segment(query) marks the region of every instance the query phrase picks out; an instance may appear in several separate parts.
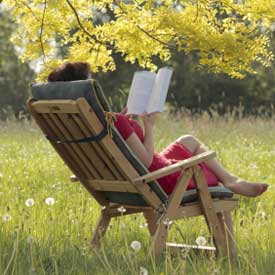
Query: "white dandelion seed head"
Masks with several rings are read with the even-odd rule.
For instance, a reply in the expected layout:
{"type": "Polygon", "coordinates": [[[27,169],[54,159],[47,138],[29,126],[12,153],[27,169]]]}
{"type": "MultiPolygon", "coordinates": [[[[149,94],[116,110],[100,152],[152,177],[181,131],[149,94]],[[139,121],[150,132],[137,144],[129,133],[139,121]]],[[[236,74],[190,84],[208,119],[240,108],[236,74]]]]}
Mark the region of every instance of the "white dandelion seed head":
{"type": "Polygon", "coordinates": [[[266,213],[263,211],[259,211],[258,214],[259,217],[264,218],[266,217],[266,213]]]}
{"type": "Polygon", "coordinates": [[[34,199],[30,198],[25,201],[25,205],[28,207],[32,207],[34,204],[34,199]]]}
{"type": "Polygon", "coordinates": [[[135,240],[136,241],[132,241],[131,245],[130,245],[132,249],[136,251],[136,252],[140,250],[141,248],[141,243],[140,242],[135,240]]]}
{"type": "Polygon", "coordinates": [[[141,266],[140,265],[140,270],[139,275],[148,275],[148,273],[147,269],[141,266]]]}
{"type": "Polygon", "coordinates": [[[118,212],[123,213],[125,213],[127,211],[124,206],[121,206],[117,208],[118,212]]]}
{"type": "Polygon", "coordinates": [[[11,220],[11,216],[9,214],[5,214],[4,216],[3,214],[3,221],[6,222],[10,221],[11,220]]]}
{"type": "Polygon", "coordinates": [[[48,205],[53,205],[55,203],[55,199],[51,197],[47,197],[49,198],[46,198],[45,203],[48,205]]]}
{"type": "Polygon", "coordinates": [[[107,11],[107,10],[104,6],[101,10],[101,11],[104,15],[107,11]]]}
{"type": "Polygon", "coordinates": [[[197,241],[195,241],[198,246],[204,246],[207,242],[206,238],[202,236],[198,236],[196,240],[197,241]]]}
{"type": "Polygon", "coordinates": [[[148,226],[148,224],[147,223],[143,223],[138,226],[141,228],[143,228],[148,226]]]}
{"type": "Polygon", "coordinates": [[[163,222],[163,224],[167,225],[165,226],[170,226],[173,222],[173,221],[168,219],[167,217],[163,222]]]}

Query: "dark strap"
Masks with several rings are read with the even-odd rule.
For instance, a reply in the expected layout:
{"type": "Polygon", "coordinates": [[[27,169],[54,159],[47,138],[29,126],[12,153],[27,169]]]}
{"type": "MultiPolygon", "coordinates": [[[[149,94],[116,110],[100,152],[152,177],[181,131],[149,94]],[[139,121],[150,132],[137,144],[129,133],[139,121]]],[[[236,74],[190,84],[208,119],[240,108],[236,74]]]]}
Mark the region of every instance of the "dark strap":
{"type": "Polygon", "coordinates": [[[108,133],[106,126],[97,136],[89,137],[84,138],[76,140],[67,140],[63,141],[51,138],[52,137],[46,136],[46,137],[49,141],[54,142],[58,144],[78,143],[93,142],[97,142],[104,138],[108,133]]]}

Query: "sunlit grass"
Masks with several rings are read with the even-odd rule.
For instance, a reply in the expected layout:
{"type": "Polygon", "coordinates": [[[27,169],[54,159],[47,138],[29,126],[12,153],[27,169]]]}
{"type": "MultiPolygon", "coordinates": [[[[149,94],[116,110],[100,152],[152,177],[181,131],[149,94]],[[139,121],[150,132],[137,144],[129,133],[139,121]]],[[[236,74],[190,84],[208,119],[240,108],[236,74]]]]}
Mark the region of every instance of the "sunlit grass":
{"type": "MultiPolygon", "coordinates": [[[[231,118],[223,119],[216,117],[211,121],[206,115],[196,119],[183,115],[171,117],[163,114],[157,126],[155,138],[158,151],[180,136],[186,134],[194,135],[204,142],[209,148],[215,150],[222,164],[233,173],[250,180],[271,183],[269,191],[261,197],[253,199],[241,198],[239,205],[234,212],[236,243],[238,250],[237,262],[233,264],[223,259],[216,259],[210,256],[196,255],[192,252],[183,256],[166,254],[156,264],[151,259],[148,248],[150,243],[149,234],[142,216],[138,214],[120,218],[113,220],[100,249],[95,251],[90,249],[89,241],[100,211],[99,205],[94,201],[80,184],[69,182],[70,172],[38,129],[32,124],[0,123],[0,274],[140,274],[140,266],[148,270],[148,274],[218,274],[273,274],[275,267],[274,259],[275,255],[275,202],[274,198],[275,166],[275,122],[271,120],[247,119],[236,121],[231,118]],[[134,240],[141,242],[141,249],[136,251],[130,246],[134,240]],[[54,198],[54,203],[46,204],[46,198],[54,198]]],[[[204,220],[200,217],[176,222],[169,235],[170,241],[194,244],[198,236],[204,236],[209,246],[211,242],[204,220]]]]}

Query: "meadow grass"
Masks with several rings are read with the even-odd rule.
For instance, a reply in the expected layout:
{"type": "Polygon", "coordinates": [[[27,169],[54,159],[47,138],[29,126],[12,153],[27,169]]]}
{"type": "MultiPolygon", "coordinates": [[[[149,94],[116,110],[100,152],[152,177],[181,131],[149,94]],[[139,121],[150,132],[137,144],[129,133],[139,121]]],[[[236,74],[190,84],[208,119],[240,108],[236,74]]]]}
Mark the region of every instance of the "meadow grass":
{"type": "MultiPolygon", "coordinates": [[[[69,182],[70,172],[36,126],[28,122],[19,124],[12,122],[0,124],[0,274],[140,274],[140,267],[144,267],[151,274],[275,274],[275,206],[274,191],[275,173],[274,165],[275,153],[275,122],[271,119],[267,120],[251,118],[236,120],[229,116],[224,118],[215,117],[210,120],[207,114],[191,120],[191,116],[179,115],[170,116],[165,114],[159,120],[155,135],[156,149],[160,150],[180,136],[186,134],[191,134],[199,138],[211,149],[215,150],[219,159],[225,167],[234,173],[249,180],[269,182],[270,186],[268,192],[258,198],[251,199],[240,197],[239,206],[233,211],[235,236],[238,256],[236,262],[232,263],[225,259],[202,255],[196,255],[192,252],[172,255],[169,251],[154,263],[149,253],[150,238],[143,216],[139,214],[114,219],[99,250],[92,250],[89,246],[89,241],[101,208],[81,185],[69,182]],[[136,252],[129,246],[134,239],[142,243],[142,248],[136,252]],[[53,205],[46,205],[45,200],[51,196],[55,201],[53,205]],[[28,207],[25,203],[28,198],[34,199],[34,205],[28,207]]],[[[194,245],[197,236],[204,236],[211,246],[211,240],[204,221],[201,217],[178,221],[173,225],[169,234],[169,241],[182,242],[194,245]]]]}

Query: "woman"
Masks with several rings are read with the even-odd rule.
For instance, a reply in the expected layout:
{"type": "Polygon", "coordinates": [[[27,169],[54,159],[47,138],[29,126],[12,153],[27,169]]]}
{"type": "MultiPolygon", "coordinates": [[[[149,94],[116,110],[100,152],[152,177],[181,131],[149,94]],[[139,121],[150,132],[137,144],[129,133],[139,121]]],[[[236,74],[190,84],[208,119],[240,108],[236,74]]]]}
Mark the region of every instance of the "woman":
{"type": "MultiPolygon", "coordinates": [[[[144,132],[138,123],[134,120],[132,120],[130,116],[126,115],[127,109],[125,109],[120,113],[116,113],[116,120],[114,124],[128,145],[140,160],[150,171],[154,171],[195,155],[208,151],[205,145],[191,135],[186,135],[179,138],[160,153],[154,152],[153,132],[158,114],[156,113],[141,116],[144,127],[144,132]]],[[[208,186],[224,185],[234,193],[250,197],[255,197],[260,195],[267,190],[269,184],[254,182],[250,182],[233,175],[223,168],[217,159],[215,158],[200,164],[205,174],[208,186]]],[[[61,81],[70,81],[87,79],[91,77],[91,72],[88,63],[82,62],[76,62],[72,63],[68,62],[63,64],[50,73],[48,77],[48,82],[61,81]]],[[[170,194],[174,187],[181,172],[177,172],[159,179],[158,181],[166,193],[170,194]]],[[[196,188],[193,179],[189,181],[188,189],[196,188]]]]}

